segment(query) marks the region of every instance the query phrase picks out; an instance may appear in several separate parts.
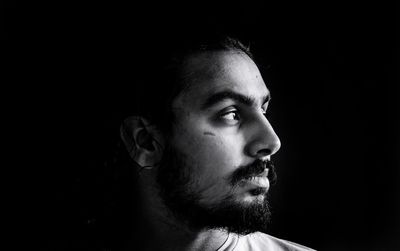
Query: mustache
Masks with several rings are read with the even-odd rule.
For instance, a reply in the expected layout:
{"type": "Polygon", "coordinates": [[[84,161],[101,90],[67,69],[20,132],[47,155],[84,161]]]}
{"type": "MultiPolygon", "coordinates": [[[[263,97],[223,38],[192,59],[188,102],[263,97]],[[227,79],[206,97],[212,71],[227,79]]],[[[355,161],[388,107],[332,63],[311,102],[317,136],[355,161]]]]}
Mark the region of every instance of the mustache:
{"type": "Polygon", "coordinates": [[[252,163],[248,165],[239,167],[238,169],[233,172],[230,178],[230,182],[233,186],[237,184],[242,180],[257,176],[263,173],[265,169],[269,168],[268,175],[269,176],[267,176],[269,180],[271,185],[275,184],[277,180],[277,175],[275,169],[274,163],[270,160],[264,161],[257,159],[252,163]]]}

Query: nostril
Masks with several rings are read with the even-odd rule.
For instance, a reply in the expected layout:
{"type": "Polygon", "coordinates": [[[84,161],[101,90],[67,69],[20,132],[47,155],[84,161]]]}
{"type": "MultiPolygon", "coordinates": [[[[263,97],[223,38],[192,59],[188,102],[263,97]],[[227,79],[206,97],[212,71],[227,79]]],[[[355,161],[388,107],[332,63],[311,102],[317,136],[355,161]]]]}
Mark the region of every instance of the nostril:
{"type": "Polygon", "coordinates": [[[262,149],[258,151],[257,154],[260,155],[264,156],[269,155],[271,155],[272,151],[271,153],[271,150],[267,149],[262,149]]]}

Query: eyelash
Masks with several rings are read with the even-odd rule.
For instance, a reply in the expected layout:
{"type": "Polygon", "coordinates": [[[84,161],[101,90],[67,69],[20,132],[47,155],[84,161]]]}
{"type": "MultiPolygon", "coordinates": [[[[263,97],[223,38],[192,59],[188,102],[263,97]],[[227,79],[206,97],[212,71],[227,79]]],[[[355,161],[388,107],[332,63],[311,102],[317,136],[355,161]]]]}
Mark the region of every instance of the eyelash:
{"type": "MultiPolygon", "coordinates": [[[[240,120],[241,118],[240,113],[239,115],[239,110],[231,110],[229,111],[224,113],[219,116],[220,118],[225,119],[231,121],[236,120],[240,120]],[[230,114],[232,114],[236,115],[237,118],[235,119],[226,119],[226,116],[230,114]]],[[[265,110],[261,109],[262,114],[266,117],[267,117],[267,110],[265,110]]]]}
{"type": "MultiPolygon", "coordinates": [[[[222,118],[224,118],[228,115],[232,114],[236,115],[237,118],[238,116],[237,120],[241,119],[240,118],[238,110],[231,110],[231,111],[224,113],[219,116],[222,118]]],[[[229,118],[228,120],[230,120],[229,118]]]]}

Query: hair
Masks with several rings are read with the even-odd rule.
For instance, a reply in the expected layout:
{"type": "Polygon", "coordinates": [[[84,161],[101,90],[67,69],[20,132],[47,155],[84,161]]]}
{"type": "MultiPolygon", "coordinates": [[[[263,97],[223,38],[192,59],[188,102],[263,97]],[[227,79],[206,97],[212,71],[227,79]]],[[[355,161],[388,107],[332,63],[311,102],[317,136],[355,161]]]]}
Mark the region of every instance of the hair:
{"type": "Polygon", "coordinates": [[[222,51],[237,51],[245,54],[253,59],[248,46],[246,46],[237,39],[226,35],[217,34],[205,35],[198,34],[195,36],[181,38],[181,36],[165,43],[161,46],[154,46],[156,49],[144,54],[143,64],[139,67],[141,78],[132,81],[133,92],[127,92],[133,96],[123,98],[127,102],[124,106],[127,115],[141,116],[156,124],[163,132],[168,133],[174,120],[174,116],[171,110],[172,101],[180,94],[183,89],[187,87],[187,82],[182,80],[182,72],[186,60],[192,56],[203,53],[222,51]]]}
{"type": "Polygon", "coordinates": [[[97,237],[103,240],[95,245],[114,247],[121,246],[125,240],[131,236],[132,229],[133,215],[139,206],[135,200],[137,189],[135,179],[137,169],[132,166],[136,165],[131,159],[119,137],[119,128],[124,119],[129,116],[141,116],[156,124],[162,132],[168,134],[174,121],[174,116],[171,109],[172,102],[188,84],[182,81],[181,75],[185,60],[194,55],[200,53],[223,51],[237,51],[245,54],[253,59],[248,46],[246,46],[237,39],[225,35],[215,34],[198,34],[194,36],[178,35],[171,39],[161,42],[159,38],[142,41],[142,45],[132,46],[131,52],[127,52],[131,63],[119,62],[113,68],[116,77],[113,84],[109,94],[115,97],[106,102],[111,113],[111,117],[107,123],[107,131],[111,132],[103,142],[106,146],[102,150],[107,159],[96,162],[97,168],[90,167],[96,171],[86,182],[91,185],[86,185],[90,190],[85,196],[95,197],[97,201],[88,205],[84,205],[84,211],[91,212],[84,216],[86,224],[83,228],[96,232],[97,237]],[[93,191],[97,191],[93,196],[93,191]]]}

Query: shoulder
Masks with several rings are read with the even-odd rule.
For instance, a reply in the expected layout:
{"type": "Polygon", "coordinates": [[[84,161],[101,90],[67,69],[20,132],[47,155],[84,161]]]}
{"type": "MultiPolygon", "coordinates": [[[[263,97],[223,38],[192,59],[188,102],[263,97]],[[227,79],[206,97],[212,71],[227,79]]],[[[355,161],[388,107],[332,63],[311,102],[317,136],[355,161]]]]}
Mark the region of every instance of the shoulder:
{"type": "Polygon", "coordinates": [[[244,236],[239,237],[239,241],[235,250],[252,250],[256,251],[261,250],[288,251],[310,251],[315,250],[299,244],[285,240],[274,237],[270,235],[259,232],[255,233],[244,236]]]}

